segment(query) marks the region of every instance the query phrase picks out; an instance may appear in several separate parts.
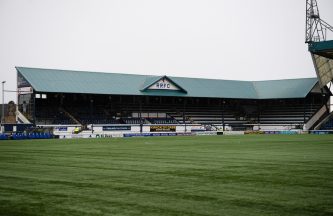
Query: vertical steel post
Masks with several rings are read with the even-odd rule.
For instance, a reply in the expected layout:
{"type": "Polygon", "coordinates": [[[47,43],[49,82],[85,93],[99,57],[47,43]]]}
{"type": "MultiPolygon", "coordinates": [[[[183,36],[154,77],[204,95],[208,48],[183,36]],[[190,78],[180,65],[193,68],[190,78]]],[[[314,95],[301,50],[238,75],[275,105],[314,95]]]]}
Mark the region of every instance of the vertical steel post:
{"type": "Polygon", "coordinates": [[[4,107],[5,109],[4,105],[5,107],[4,98],[4,85],[6,82],[7,81],[2,81],[2,108],[1,123],[1,127],[2,125],[3,124],[5,119],[4,116],[4,107]]]}
{"type": "Polygon", "coordinates": [[[183,121],[185,129],[184,127],[185,134],[187,131],[187,129],[186,120],[187,122],[186,117],[186,100],[184,99],[186,99],[184,96],[183,109],[183,121]]]}

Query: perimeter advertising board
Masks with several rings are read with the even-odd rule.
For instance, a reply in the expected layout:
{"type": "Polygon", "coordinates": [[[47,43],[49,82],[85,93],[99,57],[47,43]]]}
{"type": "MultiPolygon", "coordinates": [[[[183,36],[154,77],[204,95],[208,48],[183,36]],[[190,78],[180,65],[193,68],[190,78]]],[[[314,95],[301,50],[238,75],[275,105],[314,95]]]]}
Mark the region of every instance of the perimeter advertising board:
{"type": "Polygon", "coordinates": [[[131,126],[103,126],[102,129],[104,131],[126,131],[131,130],[131,126]]]}
{"type": "Polygon", "coordinates": [[[150,132],[175,132],[176,130],[176,126],[162,125],[157,125],[155,126],[150,126],[150,132]]]}

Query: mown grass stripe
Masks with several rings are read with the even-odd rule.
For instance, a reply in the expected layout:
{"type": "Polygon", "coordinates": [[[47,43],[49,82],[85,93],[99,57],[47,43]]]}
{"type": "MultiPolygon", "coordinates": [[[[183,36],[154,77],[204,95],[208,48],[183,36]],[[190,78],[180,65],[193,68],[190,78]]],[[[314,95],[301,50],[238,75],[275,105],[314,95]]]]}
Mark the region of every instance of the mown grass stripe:
{"type": "Polygon", "coordinates": [[[10,141],[0,142],[0,215],[205,215],[332,215],[333,198],[333,136],[316,136],[310,135],[288,136],[255,136],[175,137],[138,138],[128,139],[38,140],[10,141]]]}

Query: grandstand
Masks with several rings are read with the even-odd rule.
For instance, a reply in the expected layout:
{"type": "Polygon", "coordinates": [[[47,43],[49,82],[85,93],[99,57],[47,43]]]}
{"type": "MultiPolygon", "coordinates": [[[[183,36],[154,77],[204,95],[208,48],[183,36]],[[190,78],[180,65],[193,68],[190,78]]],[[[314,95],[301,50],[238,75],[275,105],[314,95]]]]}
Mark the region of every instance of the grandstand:
{"type": "MultiPolygon", "coordinates": [[[[324,88],[332,85],[333,75],[333,40],[328,41],[324,40],[323,41],[319,41],[315,42],[313,41],[309,42],[309,51],[310,51],[314,66],[319,82],[320,87],[324,88]]],[[[327,130],[332,130],[333,128],[331,122],[333,122],[333,118],[331,114],[325,121],[325,125],[324,122],[320,124],[320,126],[316,127],[316,129],[327,130]]]]}
{"type": "MultiPolygon", "coordinates": [[[[306,0],[306,28],[305,41],[308,45],[308,49],[311,55],[312,59],[319,83],[320,88],[322,89],[328,86],[331,88],[333,80],[333,40],[327,40],[328,33],[333,33],[333,26],[332,26],[321,18],[318,5],[316,0],[306,0]]],[[[329,130],[333,129],[331,126],[330,122],[333,122],[332,115],[326,118],[323,122],[316,126],[316,129],[329,130]]]]}
{"type": "MultiPolygon", "coordinates": [[[[188,132],[199,128],[207,130],[229,130],[312,129],[329,114],[328,104],[331,93],[326,86],[321,91],[317,78],[310,78],[264,81],[245,81],[221,80],[160,76],[135,75],[127,74],[73,71],[33,68],[17,67],[18,85],[18,110],[29,122],[39,126],[56,126],[80,127],[87,130],[109,130],[111,125],[113,130],[122,131],[122,125],[134,126],[131,128],[125,127],[125,131],[138,132],[148,131],[144,127],[151,125],[176,125],[178,132],[188,132]]],[[[68,133],[73,129],[68,128],[68,133]]]]}

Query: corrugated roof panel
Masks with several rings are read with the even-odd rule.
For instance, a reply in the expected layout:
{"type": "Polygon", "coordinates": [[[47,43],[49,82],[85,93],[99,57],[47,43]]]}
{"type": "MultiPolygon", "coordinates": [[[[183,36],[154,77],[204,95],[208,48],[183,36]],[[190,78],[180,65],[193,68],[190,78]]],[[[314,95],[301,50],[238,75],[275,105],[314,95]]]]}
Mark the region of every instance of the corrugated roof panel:
{"type": "Polygon", "coordinates": [[[251,82],[241,81],[224,80],[204,79],[194,78],[190,78],[170,77],[176,82],[185,89],[187,90],[189,96],[195,95],[195,97],[207,97],[230,98],[256,98],[256,93],[254,90],[251,82]]]}
{"type": "Polygon", "coordinates": [[[311,90],[315,85],[318,82],[316,78],[304,78],[302,79],[295,79],[281,80],[261,81],[257,81],[253,82],[254,87],[257,92],[257,95],[258,99],[264,99],[287,98],[304,98],[311,90]]]}
{"type": "Polygon", "coordinates": [[[110,73],[102,73],[61,70],[45,69],[17,67],[17,71],[23,75],[36,91],[43,92],[81,93],[100,94],[140,95],[171,96],[196,97],[230,98],[245,99],[292,98],[302,98],[306,96],[317,82],[316,78],[295,79],[285,80],[261,81],[252,82],[248,81],[222,80],[176,77],[168,77],[188,92],[163,90],[141,90],[147,85],[155,81],[158,81],[161,76],[153,76],[126,74],[110,73]]]}

